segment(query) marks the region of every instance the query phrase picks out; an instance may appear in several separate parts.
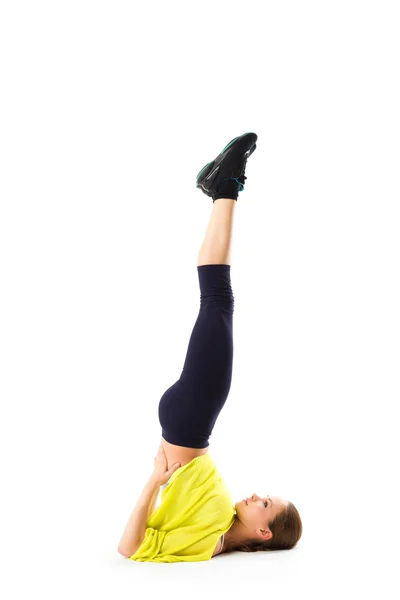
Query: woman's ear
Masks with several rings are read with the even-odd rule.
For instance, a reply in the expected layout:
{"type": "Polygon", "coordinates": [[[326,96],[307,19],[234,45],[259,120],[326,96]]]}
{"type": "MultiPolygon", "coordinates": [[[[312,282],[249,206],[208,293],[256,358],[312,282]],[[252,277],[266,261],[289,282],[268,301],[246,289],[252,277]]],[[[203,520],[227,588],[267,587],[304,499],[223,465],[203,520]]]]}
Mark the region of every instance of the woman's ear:
{"type": "Polygon", "coordinates": [[[261,528],[257,530],[257,533],[260,538],[261,538],[265,541],[266,541],[272,538],[274,536],[269,528],[265,529],[261,529],[261,528]]]}

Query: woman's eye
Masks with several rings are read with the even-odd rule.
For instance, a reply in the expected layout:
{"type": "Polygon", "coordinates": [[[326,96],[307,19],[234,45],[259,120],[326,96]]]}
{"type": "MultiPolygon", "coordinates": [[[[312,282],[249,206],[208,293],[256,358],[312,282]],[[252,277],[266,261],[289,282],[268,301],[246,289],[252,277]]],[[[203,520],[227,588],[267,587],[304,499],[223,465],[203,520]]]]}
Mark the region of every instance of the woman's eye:
{"type": "Polygon", "coordinates": [[[264,501],[265,508],[266,507],[268,506],[268,502],[266,501],[264,501]]]}

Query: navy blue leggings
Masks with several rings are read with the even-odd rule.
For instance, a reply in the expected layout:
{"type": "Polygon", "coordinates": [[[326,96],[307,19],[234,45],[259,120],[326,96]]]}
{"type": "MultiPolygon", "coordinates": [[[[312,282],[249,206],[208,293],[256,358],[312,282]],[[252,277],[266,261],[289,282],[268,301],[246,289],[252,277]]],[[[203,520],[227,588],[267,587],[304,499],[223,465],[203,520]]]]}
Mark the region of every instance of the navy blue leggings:
{"type": "Polygon", "coordinates": [[[233,332],[232,328],[234,305],[234,297],[232,292],[230,276],[230,265],[224,264],[197,265],[200,290],[200,310],[190,338],[184,365],[180,379],[165,391],[159,403],[158,413],[164,439],[173,444],[193,448],[204,448],[209,446],[209,439],[218,416],[228,396],[231,384],[233,357],[233,332]]]}

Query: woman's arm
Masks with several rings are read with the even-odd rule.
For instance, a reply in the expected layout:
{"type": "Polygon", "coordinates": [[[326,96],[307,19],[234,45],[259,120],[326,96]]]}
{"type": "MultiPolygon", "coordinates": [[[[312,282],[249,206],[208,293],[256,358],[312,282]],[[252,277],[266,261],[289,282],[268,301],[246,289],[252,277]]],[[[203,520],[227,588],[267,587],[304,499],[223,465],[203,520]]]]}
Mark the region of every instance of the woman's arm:
{"type": "Polygon", "coordinates": [[[156,478],[152,475],[146,484],[128,521],[118,546],[118,552],[128,558],[136,552],[144,540],[146,529],[146,524],[151,503],[154,497],[156,497],[156,491],[159,490],[160,485],[156,478]]]}
{"type": "Polygon", "coordinates": [[[157,499],[159,494],[160,488],[159,484],[154,492],[154,493],[149,506],[147,517],[148,520],[149,518],[153,512],[154,512],[157,499]]]}

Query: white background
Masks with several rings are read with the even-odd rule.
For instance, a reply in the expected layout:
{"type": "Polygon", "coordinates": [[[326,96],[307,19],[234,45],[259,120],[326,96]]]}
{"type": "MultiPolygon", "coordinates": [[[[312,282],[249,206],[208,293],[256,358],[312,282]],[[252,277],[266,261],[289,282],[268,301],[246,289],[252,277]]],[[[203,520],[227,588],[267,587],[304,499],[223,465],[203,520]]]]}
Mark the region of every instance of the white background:
{"type": "Polygon", "coordinates": [[[142,598],[151,594],[166,598],[243,598],[253,594],[275,598],[398,598],[399,586],[393,570],[398,561],[398,423],[395,416],[400,394],[399,175],[400,144],[399,23],[397,2],[253,2],[70,2],[2,2],[0,11],[1,109],[0,318],[1,384],[1,586],[9,589],[2,597],[83,598],[142,598]],[[304,533],[296,549],[286,552],[222,555],[204,563],[134,563],[116,553],[127,520],[152,470],[161,434],[157,411],[160,396],[180,376],[189,337],[199,310],[197,255],[213,204],[195,185],[196,174],[233,138],[249,130],[258,133],[257,149],[247,163],[245,189],[239,196],[235,216],[231,274],[234,297],[234,368],[231,392],[210,439],[210,451],[236,502],[254,493],[290,498],[302,516],[304,533]]]}

